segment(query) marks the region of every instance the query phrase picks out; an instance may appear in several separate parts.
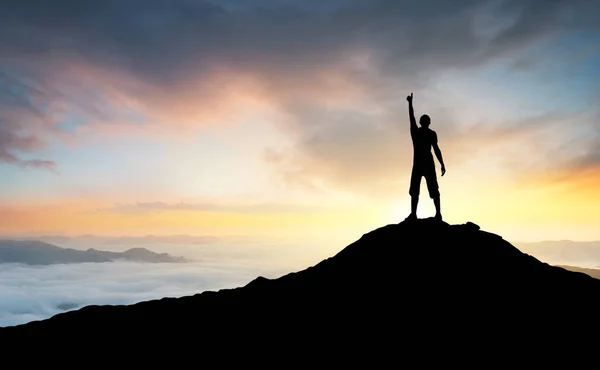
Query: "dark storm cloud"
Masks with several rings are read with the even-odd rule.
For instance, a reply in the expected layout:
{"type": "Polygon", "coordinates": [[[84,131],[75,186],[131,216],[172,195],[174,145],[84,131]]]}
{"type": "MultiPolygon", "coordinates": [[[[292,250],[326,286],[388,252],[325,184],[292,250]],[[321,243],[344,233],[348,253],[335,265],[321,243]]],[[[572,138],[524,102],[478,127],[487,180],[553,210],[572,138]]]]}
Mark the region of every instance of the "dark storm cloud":
{"type": "MultiPolygon", "coordinates": [[[[341,88],[337,83],[323,81],[322,74],[332,71],[361,92],[363,97],[387,110],[386,115],[393,115],[396,109],[397,89],[411,85],[413,90],[425,89],[429,80],[445,69],[475,67],[516,51],[528,44],[574,24],[571,10],[582,4],[595,5],[587,1],[508,0],[504,1],[470,0],[401,1],[384,0],[319,2],[315,1],[246,1],[156,0],[54,0],[5,0],[0,5],[0,70],[14,79],[0,82],[0,90],[12,91],[15,86],[31,80],[37,85],[38,102],[29,102],[15,114],[4,114],[11,99],[0,101],[0,162],[24,163],[18,153],[34,151],[38,146],[24,143],[24,136],[42,144],[48,135],[56,134],[62,116],[55,112],[67,105],[90,116],[112,117],[111,108],[91,104],[82,97],[101,99],[101,86],[88,86],[69,70],[69,63],[83,64],[135,78],[170,95],[184,94],[180,87],[187,84],[192,75],[201,90],[203,78],[208,78],[215,69],[225,67],[255,76],[273,104],[281,108],[288,118],[284,126],[300,133],[309,150],[317,150],[326,162],[331,159],[329,152],[313,135],[314,126],[321,126],[322,140],[326,131],[335,132],[336,123],[321,118],[330,109],[321,105],[322,95],[341,88]],[[66,96],[54,86],[67,83],[78,85],[75,93],[66,96]],[[45,104],[55,109],[50,112],[39,108],[45,104]]],[[[333,137],[336,146],[352,145],[355,136],[350,133],[345,138],[333,137]]],[[[121,93],[144,98],[145,91],[132,89],[121,93]]],[[[386,133],[381,131],[366,133],[375,136],[386,133]]],[[[147,97],[149,105],[157,106],[151,97],[147,97]]],[[[51,163],[39,160],[38,164],[51,163]]]]}
{"type": "Polygon", "coordinates": [[[425,66],[450,67],[483,62],[482,57],[499,54],[568,25],[568,11],[578,2],[536,0],[491,2],[482,0],[434,1],[337,1],[328,9],[319,9],[314,2],[267,1],[251,2],[214,2],[195,0],[160,0],[92,1],[60,0],[49,2],[41,0],[7,0],[0,5],[0,27],[3,37],[0,41],[0,57],[25,56],[31,58],[51,57],[61,53],[78,56],[94,63],[113,65],[161,83],[173,83],[188,76],[190,70],[209,70],[212,63],[223,62],[264,71],[281,70],[296,71],[300,68],[318,68],[320,63],[335,62],[352,52],[365,50],[375,56],[377,67],[384,73],[391,69],[419,71],[425,66]],[[499,33],[483,37],[483,29],[505,20],[509,22],[499,33]]]}

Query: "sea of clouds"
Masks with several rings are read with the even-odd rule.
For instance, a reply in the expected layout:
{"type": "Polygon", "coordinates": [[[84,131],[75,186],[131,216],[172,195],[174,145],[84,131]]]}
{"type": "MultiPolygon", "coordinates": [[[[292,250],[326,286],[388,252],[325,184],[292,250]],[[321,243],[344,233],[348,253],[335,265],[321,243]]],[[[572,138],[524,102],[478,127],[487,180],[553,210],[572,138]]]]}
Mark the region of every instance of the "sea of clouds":
{"type": "Polygon", "coordinates": [[[262,272],[255,268],[240,266],[236,269],[215,265],[206,266],[200,263],[180,264],[162,264],[119,262],[111,263],[86,263],[43,266],[31,266],[16,264],[0,264],[0,326],[9,326],[47,318],[61,312],[92,304],[128,304],[158,298],[183,296],[207,290],[216,290],[245,284],[262,272]]]}
{"type": "MultiPolygon", "coordinates": [[[[158,253],[167,252],[173,255],[183,256],[195,260],[188,263],[141,263],[120,261],[116,262],[64,264],[40,266],[6,263],[0,263],[0,326],[11,326],[48,318],[59,313],[80,308],[87,305],[120,305],[167,297],[179,297],[203,292],[242,286],[259,276],[274,278],[314,265],[324,257],[299,246],[294,247],[247,245],[140,245],[158,253]]],[[[92,245],[97,249],[118,251],[133,247],[129,245],[92,245]]],[[[74,246],[66,244],[61,246],[83,249],[89,246],[81,245],[74,246]]]]}
{"type": "Polygon", "coordinates": [[[160,264],[125,262],[95,263],[65,264],[45,266],[29,266],[17,264],[0,264],[0,326],[10,326],[50,317],[58,313],[93,304],[130,304],[146,300],[189,295],[208,290],[217,290],[245,285],[258,276],[276,277],[284,272],[274,268],[270,268],[253,265],[232,265],[204,263],[169,264],[160,264]]]}

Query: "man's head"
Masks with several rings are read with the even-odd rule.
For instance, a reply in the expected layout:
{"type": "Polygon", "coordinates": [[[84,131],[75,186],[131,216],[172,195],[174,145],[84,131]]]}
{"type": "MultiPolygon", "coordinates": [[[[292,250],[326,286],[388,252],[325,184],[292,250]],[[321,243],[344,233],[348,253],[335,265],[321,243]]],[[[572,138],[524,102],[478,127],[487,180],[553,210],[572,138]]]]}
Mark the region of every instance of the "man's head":
{"type": "Polygon", "coordinates": [[[419,122],[422,127],[428,128],[431,122],[430,117],[427,115],[425,114],[421,116],[419,122]]]}

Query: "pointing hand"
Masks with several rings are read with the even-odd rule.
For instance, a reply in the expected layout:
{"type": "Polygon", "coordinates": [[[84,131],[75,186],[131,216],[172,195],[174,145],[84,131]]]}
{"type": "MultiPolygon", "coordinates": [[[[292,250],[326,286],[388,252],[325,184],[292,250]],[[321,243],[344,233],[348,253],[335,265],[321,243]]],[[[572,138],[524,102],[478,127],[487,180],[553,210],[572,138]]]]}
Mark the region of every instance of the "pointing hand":
{"type": "Polygon", "coordinates": [[[441,169],[441,176],[444,176],[445,172],[446,174],[446,170],[445,166],[442,166],[441,169]]]}
{"type": "Polygon", "coordinates": [[[412,102],[413,98],[413,93],[411,93],[410,96],[409,96],[406,98],[408,102],[412,102]]]}

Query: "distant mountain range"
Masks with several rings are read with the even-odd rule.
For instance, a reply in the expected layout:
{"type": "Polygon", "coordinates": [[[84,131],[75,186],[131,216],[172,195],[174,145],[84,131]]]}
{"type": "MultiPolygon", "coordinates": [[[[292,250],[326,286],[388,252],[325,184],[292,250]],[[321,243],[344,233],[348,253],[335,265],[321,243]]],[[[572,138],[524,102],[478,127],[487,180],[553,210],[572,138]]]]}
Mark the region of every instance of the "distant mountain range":
{"type": "Polygon", "coordinates": [[[166,253],[156,253],[144,248],[134,248],[121,252],[102,251],[91,248],[86,250],[79,250],[68,248],[62,248],[58,246],[44,242],[32,240],[0,240],[0,263],[21,263],[31,265],[43,265],[76,263],[93,262],[97,263],[121,260],[152,263],[175,263],[188,262],[182,257],[172,256],[166,253]]]}
{"type": "Polygon", "coordinates": [[[588,268],[600,268],[600,241],[582,241],[558,240],[556,241],[547,241],[524,243],[515,243],[516,247],[523,252],[534,256],[550,264],[558,265],[579,266],[584,266],[588,268]]]}

